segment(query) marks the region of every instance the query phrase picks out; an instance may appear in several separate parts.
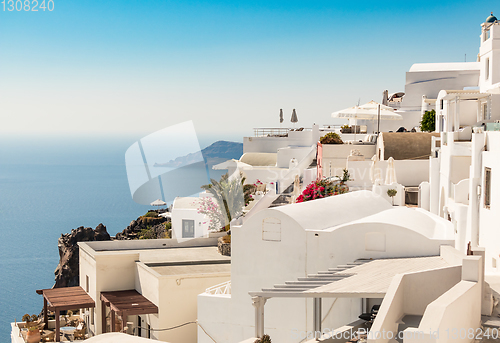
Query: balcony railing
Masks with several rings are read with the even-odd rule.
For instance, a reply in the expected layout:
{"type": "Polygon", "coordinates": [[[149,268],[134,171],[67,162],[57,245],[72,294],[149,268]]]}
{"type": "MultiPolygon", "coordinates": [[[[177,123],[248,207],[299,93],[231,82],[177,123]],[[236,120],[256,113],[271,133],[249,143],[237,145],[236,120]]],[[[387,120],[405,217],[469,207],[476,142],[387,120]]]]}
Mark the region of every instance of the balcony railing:
{"type": "Polygon", "coordinates": [[[266,136],[271,137],[275,136],[276,137],[285,136],[288,134],[289,128],[254,128],[254,135],[255,137],[259,137],[266,136]]]}
{"type": "Polygon", "coordinates": [[[213,295],[220,295],[231,294],[231,281],[228,281],[221,284],[210,287],[205,290],[205,293],[213,295]]]}

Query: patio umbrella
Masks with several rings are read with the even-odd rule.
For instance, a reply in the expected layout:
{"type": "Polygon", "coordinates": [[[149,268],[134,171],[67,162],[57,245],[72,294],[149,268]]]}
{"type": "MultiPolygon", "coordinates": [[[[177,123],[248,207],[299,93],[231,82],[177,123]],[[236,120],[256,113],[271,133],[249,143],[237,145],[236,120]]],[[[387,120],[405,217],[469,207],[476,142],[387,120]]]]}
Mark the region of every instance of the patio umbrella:
{"type": "MultiPolygon", "coordinates": [[[[342,110],[335,112],[333,112],[331,116],[334,118],[340,118],[355,119],[355,126],[358,119],[365,120],[402,120],[402,116],[394,112],[393,108],[378,103],[374,101],[372,101],[360,106],[355,106],[342,110]]],[[[356,129],[355,134],[356,136],[356,129]]]]}
{"type": "Polygon", "coordinates": [[[386,171],[386,173],[385,184],[390,185],[394,183],[397,183],[396,173],[394,164],[394,160],[391,156],[388,160],[388,165],[386,171]]]}
{"type": "Polygon", "coordinates": [[[154,201],[149,205],[154,206],[158,206],[158,210],[160,206],[164,206],[168,204],[160,199],[158,199],[154,201]]]}
{"type": "Polygon", "coordinates": [[[291,118],[291,122],[295,124],[296,123],[298,122],[298,118],[296,112],[296,111],[297,110],[293,109],[291,118]]]}
{"type": "Polygon", "coordinates": [[[280,109],[280,116],[279,114],[280,118],[280,124],[283,123],[284,120],[283,115],[283,111],[284,110],[280,109]]]}
{"type": "Polygon", "coordinates": [[[370,170],[370,177],[373,184],[375,184],[377,180],[381,179],[381,174],[380,169],[378,166],[378,157],[376,153],[372,158],[371,157],[372,162],[370,170]]]}

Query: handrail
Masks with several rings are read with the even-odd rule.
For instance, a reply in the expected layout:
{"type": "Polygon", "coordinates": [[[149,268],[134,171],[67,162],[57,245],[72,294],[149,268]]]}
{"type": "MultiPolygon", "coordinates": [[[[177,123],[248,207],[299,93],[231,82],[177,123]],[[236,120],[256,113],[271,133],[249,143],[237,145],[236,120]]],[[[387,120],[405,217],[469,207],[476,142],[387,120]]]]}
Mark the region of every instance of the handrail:
{"type": "Polygon", "coordinates": [[[295,175],[300,175],[312,162],[316,156],[316,151],[317,147],[315,143],[311,148],[307,155],[298,163],[296,167],[292,168],[284,177],[278,180],[278,187],[279,185],[278,193],[273,192],[269,192],[265,194],[263,198],[260,199],[244,217],[242,217],[240,223],[244,223],[246,220],[259,211],[269,207],[272,203],[275,200],[281,195],[281,191],[285,190],[293,183],[295,179],[295,175]]]}
{"type": "Polygon", "coordinates": [[[223,283],[210,287],[205,290],[205,293],[214,295],[221,294],[231,294],[231,282],[230,280],[223,283]]]}

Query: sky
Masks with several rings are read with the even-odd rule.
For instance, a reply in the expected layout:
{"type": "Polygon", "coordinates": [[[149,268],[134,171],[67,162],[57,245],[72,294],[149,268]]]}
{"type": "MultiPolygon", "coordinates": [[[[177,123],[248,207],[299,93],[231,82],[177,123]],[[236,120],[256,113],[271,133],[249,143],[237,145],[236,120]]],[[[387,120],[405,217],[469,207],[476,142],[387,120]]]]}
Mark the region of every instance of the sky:
{"type": "Polygon", "coordinates": [[[405,75],[413,63],[432,62],[458,62],[475,60],[478,52],[480,25],[491,11],[500,13],[498,1],[335,1],[261,0],[245,1],[73,0],[53,0],[53,11],[8,11],[0,2],[0,136],[63,136],[112,137],[122,135],[142,136],[191,119],[199,136],[241,140],[241,135],[252,135],[254,127],[279,127],[279,110],[284,109],[286,127],[293,108],[297,111],[300,126],[310,127],[314,123],[322,125],[333,123],[331,112],[372,100],[380,101],[384,88],[391,92],[404,91],[405,75]]]}

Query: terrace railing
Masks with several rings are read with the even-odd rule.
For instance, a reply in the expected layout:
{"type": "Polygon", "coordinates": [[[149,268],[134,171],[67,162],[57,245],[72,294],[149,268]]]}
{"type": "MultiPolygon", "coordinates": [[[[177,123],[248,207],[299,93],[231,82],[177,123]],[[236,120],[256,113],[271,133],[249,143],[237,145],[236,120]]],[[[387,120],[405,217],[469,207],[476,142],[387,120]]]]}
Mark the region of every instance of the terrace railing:
{"type": "Polygon", "coordinates": [[[254,128],[254,135],[255,137],[276,136],[284,136],[288,134],[289,128],[254,128]]]}
{"type": "Polygon", "coordinates": [[[205,292],[205,293],[215,295],[220,295],[231,294],[231,281],[228,281],[221,284],[216,285],[206,289],[205,292]]]}

